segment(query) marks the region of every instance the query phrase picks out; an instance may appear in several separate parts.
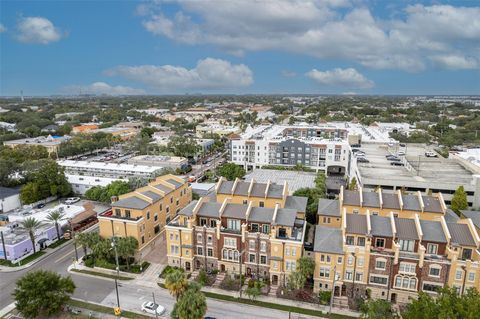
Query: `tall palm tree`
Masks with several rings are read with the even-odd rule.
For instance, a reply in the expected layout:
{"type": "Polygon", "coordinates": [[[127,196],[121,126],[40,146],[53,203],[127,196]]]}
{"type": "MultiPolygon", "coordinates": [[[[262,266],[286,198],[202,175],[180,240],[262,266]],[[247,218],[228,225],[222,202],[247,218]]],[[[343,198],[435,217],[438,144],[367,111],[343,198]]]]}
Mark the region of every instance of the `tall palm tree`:
{"type": "Polygon", "coordinates": [[[165,286],[169,291],[172,296],[176,296],[175,297],[178,302],[179,297],[184,293],[187,288],[188,284],[188,282],[182,270],[176,269],[167,275],[165,279],[165,286]]]}
{"type": "Polygon", "coordinates": [[[127,236],[129,237],[123,237],[118,239],[117,245],[118,253],[121,257],[125,259],[127,264],[127,269],[130,270],[130,265],[129,261],[130,257],[134,256],[136,251],[138,247],[138,243],[137,239],[131,236],[127,236]]]}
{"type": "Polygon", "coordinates": [[[77,243],[82,246],[84,253],[84,255],[87,255],[88,241],[88,233],[76,233],[75,236],[74,241],[75,239],[77,243]]]}
{"type": "Polygon", "coordinates": [[[207,306],[206,299],[203,293],[198,290],[194,288],[189,287],[176,303],[172,312],[172,318],[184,319],[199,319],[204,318],[207,311],[207,306]]]}
{"type": "Polygon", "coordinates": [[[65,214],[59,211],[55,210],[56,211],[52,211],[47,215],[46,219],[49,221],[54,223],[56,228],[57,235],[57,239],[60,240],[59,222],[65,219],[65,214]]]}
{"type": "Polygon", "coordinates": [[[33,252],[36,253],[35,236],[35,232],[42,224],[40,221],[33,217],[26,217],[21,223],[21,228],[22,228],[28,231],[33,248],[33,252]]]}

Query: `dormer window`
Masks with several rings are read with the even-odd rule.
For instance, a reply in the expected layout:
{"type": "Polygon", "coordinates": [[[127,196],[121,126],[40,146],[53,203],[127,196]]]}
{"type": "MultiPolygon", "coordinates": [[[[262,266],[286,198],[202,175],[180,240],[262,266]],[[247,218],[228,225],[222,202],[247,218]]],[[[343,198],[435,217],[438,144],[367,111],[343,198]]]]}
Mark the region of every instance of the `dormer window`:
{"type": "Polygon", "coordinates": [[[240,220],[232,219],[227,219],[227,228],[231,230],[240,230],[240,220]]]}
{"type": "Polygon", "coordinates": [[[471,260],[472,258],[472,249],[467,248],[463,248],[462,255],[462,260],[471,260]]]}

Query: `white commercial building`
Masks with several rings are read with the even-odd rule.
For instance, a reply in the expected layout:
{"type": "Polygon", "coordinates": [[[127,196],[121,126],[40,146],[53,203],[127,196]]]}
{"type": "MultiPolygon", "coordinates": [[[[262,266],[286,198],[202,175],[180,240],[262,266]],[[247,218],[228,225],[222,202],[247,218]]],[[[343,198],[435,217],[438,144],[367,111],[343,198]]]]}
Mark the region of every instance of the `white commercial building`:
{"type": "Polygon", "coordinates": [[[116,180],[122,180],[126,181],[130,178],[138,177],[150,179],[159,175],[163,167],[161,166],[153,166],[130,164],[123,164],[88,161],[60,160],[56,162],[61,166],[65,168],[65,175],[72,186],[73,191],[79,194],[83,194],[92,187],[97,186],[105,186],[116,180]]]}
{"type": "Polygon", "coordinates": [[[348,129],[326,124],[321,126],[295,125],[269,125],[250,128],[240,136],[234,136],[230,138],[230,161],[238,165],[242,165],[248,170],[268,165],[278,165],[293,166],[299,164],[318,170],[323,170],[332,175],[349,175],[350,167],[351,150],[347,141],[348,129]]]}

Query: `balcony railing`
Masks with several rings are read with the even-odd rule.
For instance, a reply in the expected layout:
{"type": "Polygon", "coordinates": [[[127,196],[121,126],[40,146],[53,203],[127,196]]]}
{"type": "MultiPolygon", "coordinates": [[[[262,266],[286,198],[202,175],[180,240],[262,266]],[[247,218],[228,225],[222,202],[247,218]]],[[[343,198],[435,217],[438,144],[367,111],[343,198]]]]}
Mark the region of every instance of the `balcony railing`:
{"type": "Polygon", "coordinates": [[[117,219],[122,220],[133,221],[137,221],[143,218],[143,216],[131,217],[124,216],[120,215],[112,214],[114,213],[110,210],[100,214],[100,216],[105,217],[117,219]]]}

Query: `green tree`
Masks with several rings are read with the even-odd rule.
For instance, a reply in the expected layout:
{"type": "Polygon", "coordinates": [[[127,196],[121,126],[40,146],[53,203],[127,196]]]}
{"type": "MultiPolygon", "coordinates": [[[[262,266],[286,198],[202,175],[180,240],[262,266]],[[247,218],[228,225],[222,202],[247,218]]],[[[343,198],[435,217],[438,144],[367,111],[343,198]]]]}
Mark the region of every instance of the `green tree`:
{"type": "Polygon", "coordinates": [[[315,263],[314,259],[309,257],[303,256],[298,259],[297,262],[298,268],[297,266],[297,271],[301,273],[306,279],[312,276],[313,276],[315,269],[315,263]]]}
{"type": "Polygon", "coordinates": [[[182,295],[186,290],[188,286],[188,282],[183,272],[177,269],[175,269],[175,270],[169,273],[165,278],[165,286],[169,291],[171,295],[175,297],[177,302],[182,295]]]}
{"type": "Polygon", "coordinates": [[[104,187],[100,186],[95,186],[87,190],[85,197],[90,200],[103,202],[106,203],[110,203],[112,197],[121,195],[133,191],[133,186],[135,186],[135,183],[133,183],[122,181],[114,181],[104,187]]]}
{"type": "Polygon", "coordinates": [[[178,319],[200,319],[204,317],[207,311],[207,305],[205,295],[200,291],[200,287],[192,283],[185,292],[181,296],[177,301],[171,314],[171,318],[178,319]]]}
{"type": "Polygon", "coordinates": [[[351,191],[357,190],[357,181],[356,177],[353,177],[348,186],[348,190],[353,190],[351,191]]]}
{"type": "Polygon", "coordinates": [[[80,233],[76,233],[75,235],[75,239],[77,244],[81,245],[84,251],[84,255],[87,255],[87,249],[89,245],[89,234],[91,234],[86,232],[82,232],[80,233]]]}
{"type": "Polygon", "coordinates": [[[70,277],[63,277],[56,273],[49,271],[40,270],[27,273],[17,281],[15,290],[13,294],[15,299],[17,309],[22,313],[25,318],[30,319],[37,318],[39,315],[44,314],[50,317],[59,312],[62,306],[70,300],[70,295],[72,295],[76,287],[70,277]]]}
{"type": "Polygon", "coordinates": [[[217,174],[226,178],[227,180],[231,181],[236,179],[237,178],[242,178],[244,177],[246,173],[243,167],[237,165],[233,163],[226,163],[218,168],[217,170],[217,174]]]}
{"type": "Polygon", "coordinates": [[[38,228],[42,226],[42,224],[40,221],[33,217],[26,217],[21,223],[21,228],[25,229],[28,233],[33,247],[33,252],[36,253],[35,232],[38,228]]]}
{"type": "Polygon", "coordinates": [[[365,319],[394,319],[399,318],[397,314],[393,311],[391,304],[388,301],[381,299],[372,299],[362,304],[360,308],[361,314],[360,318],[365,319]]]}
{"type": "Polygon", "coordinates": [[[130,270],[130,258],[134,256],[136,251],[138,247],[138,243],[137,239],[131,236],[127,236],[129,237],[124,237],[118,238],[117,245],[118,254],[124,259],[125,259],[127,265],[127,269],[130,270]]]}
{"type": "Polygon", "coordinates": [[[187,138],[183,136],[173,136],[167,145],[168,149],[176,156],[189,157],[194,157],[200,152],[202,148],[197,143],[195,139],[189,137],[187,138]]]}
{"type": "Polygon", "coordinates": [[[296,272],[292,272],[289,274],[288,285],[289,289],[294,290],[296,290],[304,288],[306,282],[306,278],[298,271],[294,271],[296,272]]]}
{"type": "Polygon", "coordinates": [[[469,319],[478,318],[478,314],[480,313],[480,293],[474,288],[468,289],[464,295],[459,295],[454,287],[439,289],[436,299],[427,294],[420,291],[418,298],[407,305],[406,309],[402,314],[403,319],[436,319],[440,318],[457,319],[469,319]]]}
{"type": "Polygon", "coordinates": [[[332,292],[330,291],[320,291],[319,294],[319,300],[322,305],[326,305],[330,303],[331,296],[332,292]]]}
{"type": "Polygon", "coordinates": [[[316,218],[318,207],[318,203],[319,199],[324,197],[325,195],[320,192],[317,188],[301,188],[296,190],[293,194],[294,196],[307,197],[306,218],[309,223],[314,224],[316,223],[316,218]]]}
{"type": "MultiPolygon", "coordinates": [[[[90,248],[92,252],[94,265],[95,265],[96,261],[103,259],[108,259],[109,256],[110,258],[111,252],[111,244],[110,240],[104,239],[98,236],[92,236],[89,238],[90,244],[90,248]]],[[[93,233],[91,234],[95,234],[99,235],[97,233],[93,233]]]]}
{"type": "Polygon", "coordinates": [[[248,299],[254,300],[259,296],[261,295],[261,289],[263,288],[264,284],[264,283],[258,280],[255,280],[251,286],[249,281],[249,286],[245,291],[246,295],[250,298],[248,299]]]}
{"type": "Polygon", "coordinates": [[[467,195],[465,191],[463,186],[459,186],[456,191],[455,191],[451,201],[451,209],[458,215],[460,215],[460,211],[468,208],[468,204],[467,195]]]}
{"type": "Polygon", "coordinates": [[[55,224],[57,236],[57,240],[60,240],[60,234],[59,223],[60,221],[65,219],[65,214],[57,210],[53,211],[52,211],[47,215],[46,219],[49,221],[54,223],[55,224]]]}

